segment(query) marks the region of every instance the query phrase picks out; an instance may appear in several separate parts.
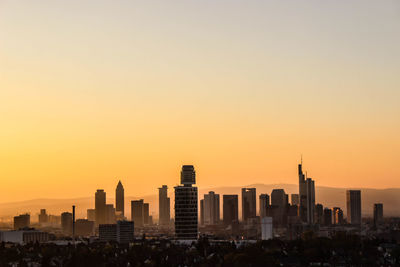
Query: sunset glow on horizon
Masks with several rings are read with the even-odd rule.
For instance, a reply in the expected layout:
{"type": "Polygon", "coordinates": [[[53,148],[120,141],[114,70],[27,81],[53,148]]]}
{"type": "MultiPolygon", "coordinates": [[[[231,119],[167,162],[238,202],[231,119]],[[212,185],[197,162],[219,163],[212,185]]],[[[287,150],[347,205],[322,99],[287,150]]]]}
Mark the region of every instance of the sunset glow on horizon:
{"type": "Polygon", "coordinates": [[[0,0],[0,203],[41,198],[66,198],[92,196],[97,188],[104,188],[113,198],[118,179],[123,181],[126,196],[140,196],[157,193],[157,188],[164,184],[171,187],[178,184],[181,166],[187,164],[195,165],[198,187],[239,186],[254,184],[298,183],[297,166],[303,154],[305,169],[318,186],[387,188],[400,186],[400,2],[396,1],[244,1],[233,0],[205,1],[109,1],[20,1],[0,0]]]}

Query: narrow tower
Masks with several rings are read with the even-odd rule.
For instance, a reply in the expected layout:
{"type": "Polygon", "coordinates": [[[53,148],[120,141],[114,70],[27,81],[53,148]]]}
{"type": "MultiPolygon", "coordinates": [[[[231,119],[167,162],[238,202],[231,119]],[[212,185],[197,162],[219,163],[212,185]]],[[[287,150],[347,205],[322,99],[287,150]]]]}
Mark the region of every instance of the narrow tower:
{"type": "Polygon", "coordinates": [[[124,214],[124,188],[120,180],[116,188],[116,203],[115,208],[116,206],[116,212],[120,213],[122,216],[123,218],[124,214]]]}

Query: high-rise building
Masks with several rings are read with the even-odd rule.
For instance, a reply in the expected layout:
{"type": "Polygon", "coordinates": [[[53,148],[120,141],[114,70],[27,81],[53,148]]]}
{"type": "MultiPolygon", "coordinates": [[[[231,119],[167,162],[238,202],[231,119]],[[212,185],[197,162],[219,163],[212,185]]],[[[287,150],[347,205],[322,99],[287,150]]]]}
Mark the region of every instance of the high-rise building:
{"type": "Polygon", "coordinates": [[[325,208],[324,211],[324,224],[325,226],[329,226],[332,225],[332,210],[328,208],[325,208]]]}
{"type": "Polygon", "coordinates": [[[294,205],[300,206],[299,205],[300,203],[299,198],[299,194],[291,194],[291,205],[295,206],[294,205]]]}
{"type": "Polygon", "coordinates": [[[299,214],[302,221],[310,224],[314,224],[315,193],[315,183],[311,178],[307,178],[303,172],[302,165],[302,161],[298,166],[299,184],[299,214]]]}
{"type": "Polygon", "coordinates": [[[98,189],[96,193],[95,194],[95,208],[96,224],[105,224],[106,222],[106,194],[103,189],[98,189]]]}
{"type": "Polygon", "coordinates": [[[256,218],[256,188],[242,188],[242,219],[245,223],[248,219],[252,218],[256,218]]]}
{"type": "Polygon", "coordinates": [[[238,222],[238,195],[223,195],[223,221],[224,225],[231,225],[233,221],[234,222],[238,222]]]}
{"type": "Polygon", "coordinates": [[[94,222],[96,221],[95,210],[96,209],[87,209],[87,220],[90,221],[94,221],[94,222]]]}
{"type": "Polygon", "coordinates": [[[42,209],[40,210],[39,219],[39,224],[44,224],[48,222],[48,214],[46,213],[46,209],[42,209]]]}
{"type": "Polygon", "coordinates": [[[116,212],[113,204],[106,204],[106,213],[105,211],[106,218],[105,220],[107,224],[112,224],[116,222],[116,212]]]}
{"type": "Polygon", "coordinates": [[[220,217],[220,199],[219,194],[215,194],[215,192],[211,191],[209,193],[204,195],[204,211],[203,209],[204,215],[204,224],[207,225],[214,225],[219,223],[220,217]]]}
{"type": "Polygon", "coordinates": [[[150,224],[149,217],[150,219],[149,208],[149,203],[144,203],[143,206],[143,217],[144,225],[148,225],[150,224]]]}
{"type": "Polygon", "coordinates": [[[168,226],[170,223],[170,199],[168,196],[168,189],[167,185],[163,185],[160,189],[159,187],[159,224],[163,226],[168,226]]]}
{"type": "Polygon", "coordinates": [[[193,165],[183,165],[181,173],[181,185],[175,187],[175,232],[177,239],[183,239],[190,240],[197,239],[198,235],[198,192],[197,187],[191,186],[195,184],[195,171],[193,165]]]}
{"type": "Polygon", "coordinates": [[[75,223],[75,235],[78,236],[92,236],[94,233],[94,227],[95,229],[94,221],[91,221],[83,219],[77,219],[75,223]]]}
{"type": "Polygon", "coordinates": [[[373,210],[374,220],[374,225],[377,226],[378,226],[383,223],[383,204],[381,203],[375,203],[374,206],[373,210]]]}
{"type": "Polygon", "coordinates": [[[116,188],[116,195],[115,202],[116,200],[115,207],[116,212],[122,215],[123,218],[124,214],[124,188],[121,182],[120,180],[116,188]]]}
{"type": "Polygon", "coordinates": [[[137,227],[143,227],[144,223],[144,203],[143,199],[139,200],[135,200],[131,201],[131,218],[135,225],[135,229],[137,227]]]}
{"type": "Polygon", "coordinates": [[[200,202],[200,225],[204,225],[204,199],[201,199],[200,202]]]}
{"type": "Polygon", "coordinates": [[[288,200],[287,195],[284,190],[285,189],[273,189],[272,193],[271,194],[271,205],[273,208],[273,215],[266,215],[273,217],[274,224],[277,225],[284,225],[286,222],[287,216],[288,200]]]}
{"type": "Polygon", "coordinates": [[[23,215],[15,216],[14,219],[14,230],[18,230],[24,228],[30,227],[30,214],[21,214],[23,215]]]}
{"type": "Polygon", "coordinates": [[[318,224],[323,225],[324,223],[323,206],[322,204],[316,204],[315,209],[315,217],[314,222],[318,224]]]}
{"type": "Polygon", "coordinates": [[[61,224],[62,230],[65,235],[70,235],[72,234],[73,226],[73,217],[72,213],[68,212],[63,212],[61,215],[61,224]]]}
{"type": "Polygon", "coordinates": [[[129,243],[134,241],[134,222],[130,221],[119,221],[115,224],[103,224],[99,225],[99,240],[102,242],[112,242],[125,243],[129,243]]]}
{"type": "Polygon", "coordinates": [[[347,190],[346,194],[347,214],[347,222],[351,224],[358,225],[362,224],[361,223],[361,191],[359,190],[347,190]]]}
{"type": "Polygon", "coordinates": [[[270,199],[268,194],[260,194],[259,199],[259,214],[261,218],[267,216],[267,208],[270,204],[270,199]]]}

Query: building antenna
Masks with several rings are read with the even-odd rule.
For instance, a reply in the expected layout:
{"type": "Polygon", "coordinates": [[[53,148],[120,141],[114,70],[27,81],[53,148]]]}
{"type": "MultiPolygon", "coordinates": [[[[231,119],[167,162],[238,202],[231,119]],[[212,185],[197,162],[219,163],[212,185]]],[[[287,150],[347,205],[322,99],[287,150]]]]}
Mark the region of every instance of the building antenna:
{"type": "Polygon", "coordinates": [[[303,158],[301,153],[301,165],[303,165],[303,158]]]}

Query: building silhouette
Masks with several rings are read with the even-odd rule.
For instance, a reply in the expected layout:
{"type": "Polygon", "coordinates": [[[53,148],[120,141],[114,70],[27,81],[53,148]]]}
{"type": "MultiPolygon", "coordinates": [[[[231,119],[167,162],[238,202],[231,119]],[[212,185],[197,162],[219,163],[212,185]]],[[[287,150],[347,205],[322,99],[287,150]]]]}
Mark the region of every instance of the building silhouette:
{"type": "Polygon", "coordinates": [[[106,223],[106,194],[104,190],[99,188],[95,194],[95,209],[96,223],[97,225],[106,223]]]}
{"type": "Polygon", "coordinates": [[[87,209],[87,220],[95,222],[96,221],[95,210],[96,209],[87,209]]]}
{"type": "Polygon", "coordinates": [[[130,221],[118,221],[117,223],[113,224],[103,224],[99,225],[99,240],[102,242],[111,242],[126,243],[126,244],[134,241],[134,222],[130,221]]]}
{"type": "Polygon", "coordinates": [[[315,199],[315,186],[314,182],[311,178],[307,178],[306,181],[306,193],[307,199],[306,197],[307,203],[306,207],[307,217],[307,223],[310,224],[314,224],[314,219],[315,199]]]}
{"type": "Polygon", "coordinates": [[[40,212],[39,217],[38,215],[39,219],[39,224],[42,224],[40,225],[47,223],[48,223],[48,217],[49,217],[47,213],[46,214],[46,209],[41,209],[40,212]]]}
{"type": "Polygon", "coordinates": [[[215,194],[215,192],[211,191],[209,193],[204,195],[204,210],[203,208],[204,216],[204,224],[207,225],[214,225],[219,223],[220,219],[220,199],[219,194],[215,194]]]}
{"type": "Polygon", "coordinates": [[[269,209],[273,212],[272,216],[269,213],[268,216],[272,217],[273,217],[273,221],[274,225],[284,225],[286,222],[288,203],[288,196],[285,192],[284,189],[274,189],[271,193],[271,209],[269,209]]]}
{"type": "Polygon", "coordinates": [[[72,213],[68,212],[63,212],[61,215],[61,226],[62,230],[65,235],[72,235],[73,225],[73,217],[72,213]]]}
{"type": "Polygon", "coordinates": [[[121,182],[122,181],[119,181],[116,188],[115,207],[116,212],[122,216],[123,218],[124,214],[124,188],[121,182]]]}
{"type": "Polygon", "coordinates": [[[75,223],[75,235],[78,236],[82,236],[84,237],[91,236],[94,234],[95,226],[94,221],[90,221],[86,219],[77,219],[75,223]]]}
{"type": "Polygon", "coordinates": [[[242,219],[245,223],[248,219],[257,217],[256,216],[256,188],[242,188],[242,219]]]}
{"type": "Polygon", "coordinates": [[[316,204],[315,209],[315,215],[314,222],[320,225],[323,225],[324,223],[324,215],[323,213],[324,209],[322,204],[316,204]]]}
{"type": "Polygon", "coordinates": [[[327,226],[331,226],[332,224],[332,210],[328,208],[324,208],[324,225],[327,226]]]}
{"type": "Polygon", "coordinates": [[[299,198],[299,194],[291,194],[291,205],[295,205],[299,206],[300,203],[299,198]]]}
{"type": "Polygon", "coordinates": [[[374,206],[373,210],[374,226],[378,226],[382,224],[383,222],[383,204],[381,203],[375,203],[374,206]]]}
{"type": "Polygon", "coordinates": [[[175,234],[177,239],[190,240],[197,239],[198,235],[198,192],[197,187],[192,186],[196,183],[195,175],[196,176],[194,168],[192,165],[183,165],[181,172],[181,185],[174,188],[175,190],[175,234]]]}
{"type": "Polygon", "coordinates": [[[333,208],[332,209],[333,224],[335,225],[339,225],[343,224],[344,220],[343,211],[340,207],[335,207],[333,208]]]}
{"type": "Polygon", "coordinates": [[[106,208],[105,215],[106,216],[105,221],[107,224],[111,224],[116,223],[116,211],[113,204],[106,204],[106,208]]]}
{"type": "Polygon", "coordinates": [[[162,226],[168,226],[170,223],[170,199],[168,196],[168,189],[167,185],[163,185],[160,189],[159,187],[159,224],[162,226]]]}
{"type": "Polygon", "coordinates": [[[201,199],[200,202],[200,225],[204,225],[204,199],[201,199]]]}
{"type": "Polygon", "coordinates": [[[138,227],[143,227],[144,223],[144,200],[142,199],[138,200],[135,200],[131,201],[131,219],[134,223],[135,224],[135,228],[138,227]]]}
{"type": "Polygon", "coordinates": [[[311,178],[307,178],[303,171],[302,161],[298,166],[299,186],[299,214],[300,218],[303,222],[307,222],[309,224],[314,224],[314,219],[315,213],[314,215],[315,201],[315,183],[311,178]]]}
{"type": "Polygon", "coordinates": [[[144,203],[143,206],[143,217],[144,225],[149,225],[150,223],[149,205],[149,203],[144,203]]]}
{"type": "Polygon", "coordinates": [[[361,223],[361,191],[359,190],[347,190],[346,194],[347,214],[347,222],[351,224],[358,225],[362,224],[361,223]]]}
{"type": "Polygon", "coordinates": [[[25,228],[29,228],[30,226],[30,214],[23,214],[14,217],[14,230],[17,230],[25,228]]]}
{"type": "Polygon", "coordinates": [[[260,194],[259,199],[259,214],[261,218],[267,216],[267,208],[269,207],[270,203],[270,199],[268,194],[260,194]]]}
{"type": "Polygon", "coordinates": [[[238,214],[238,195],[223,195],[223,222],[225,226],[230,225],[234,222],[238,222],[239,221],[238,214]]]}

